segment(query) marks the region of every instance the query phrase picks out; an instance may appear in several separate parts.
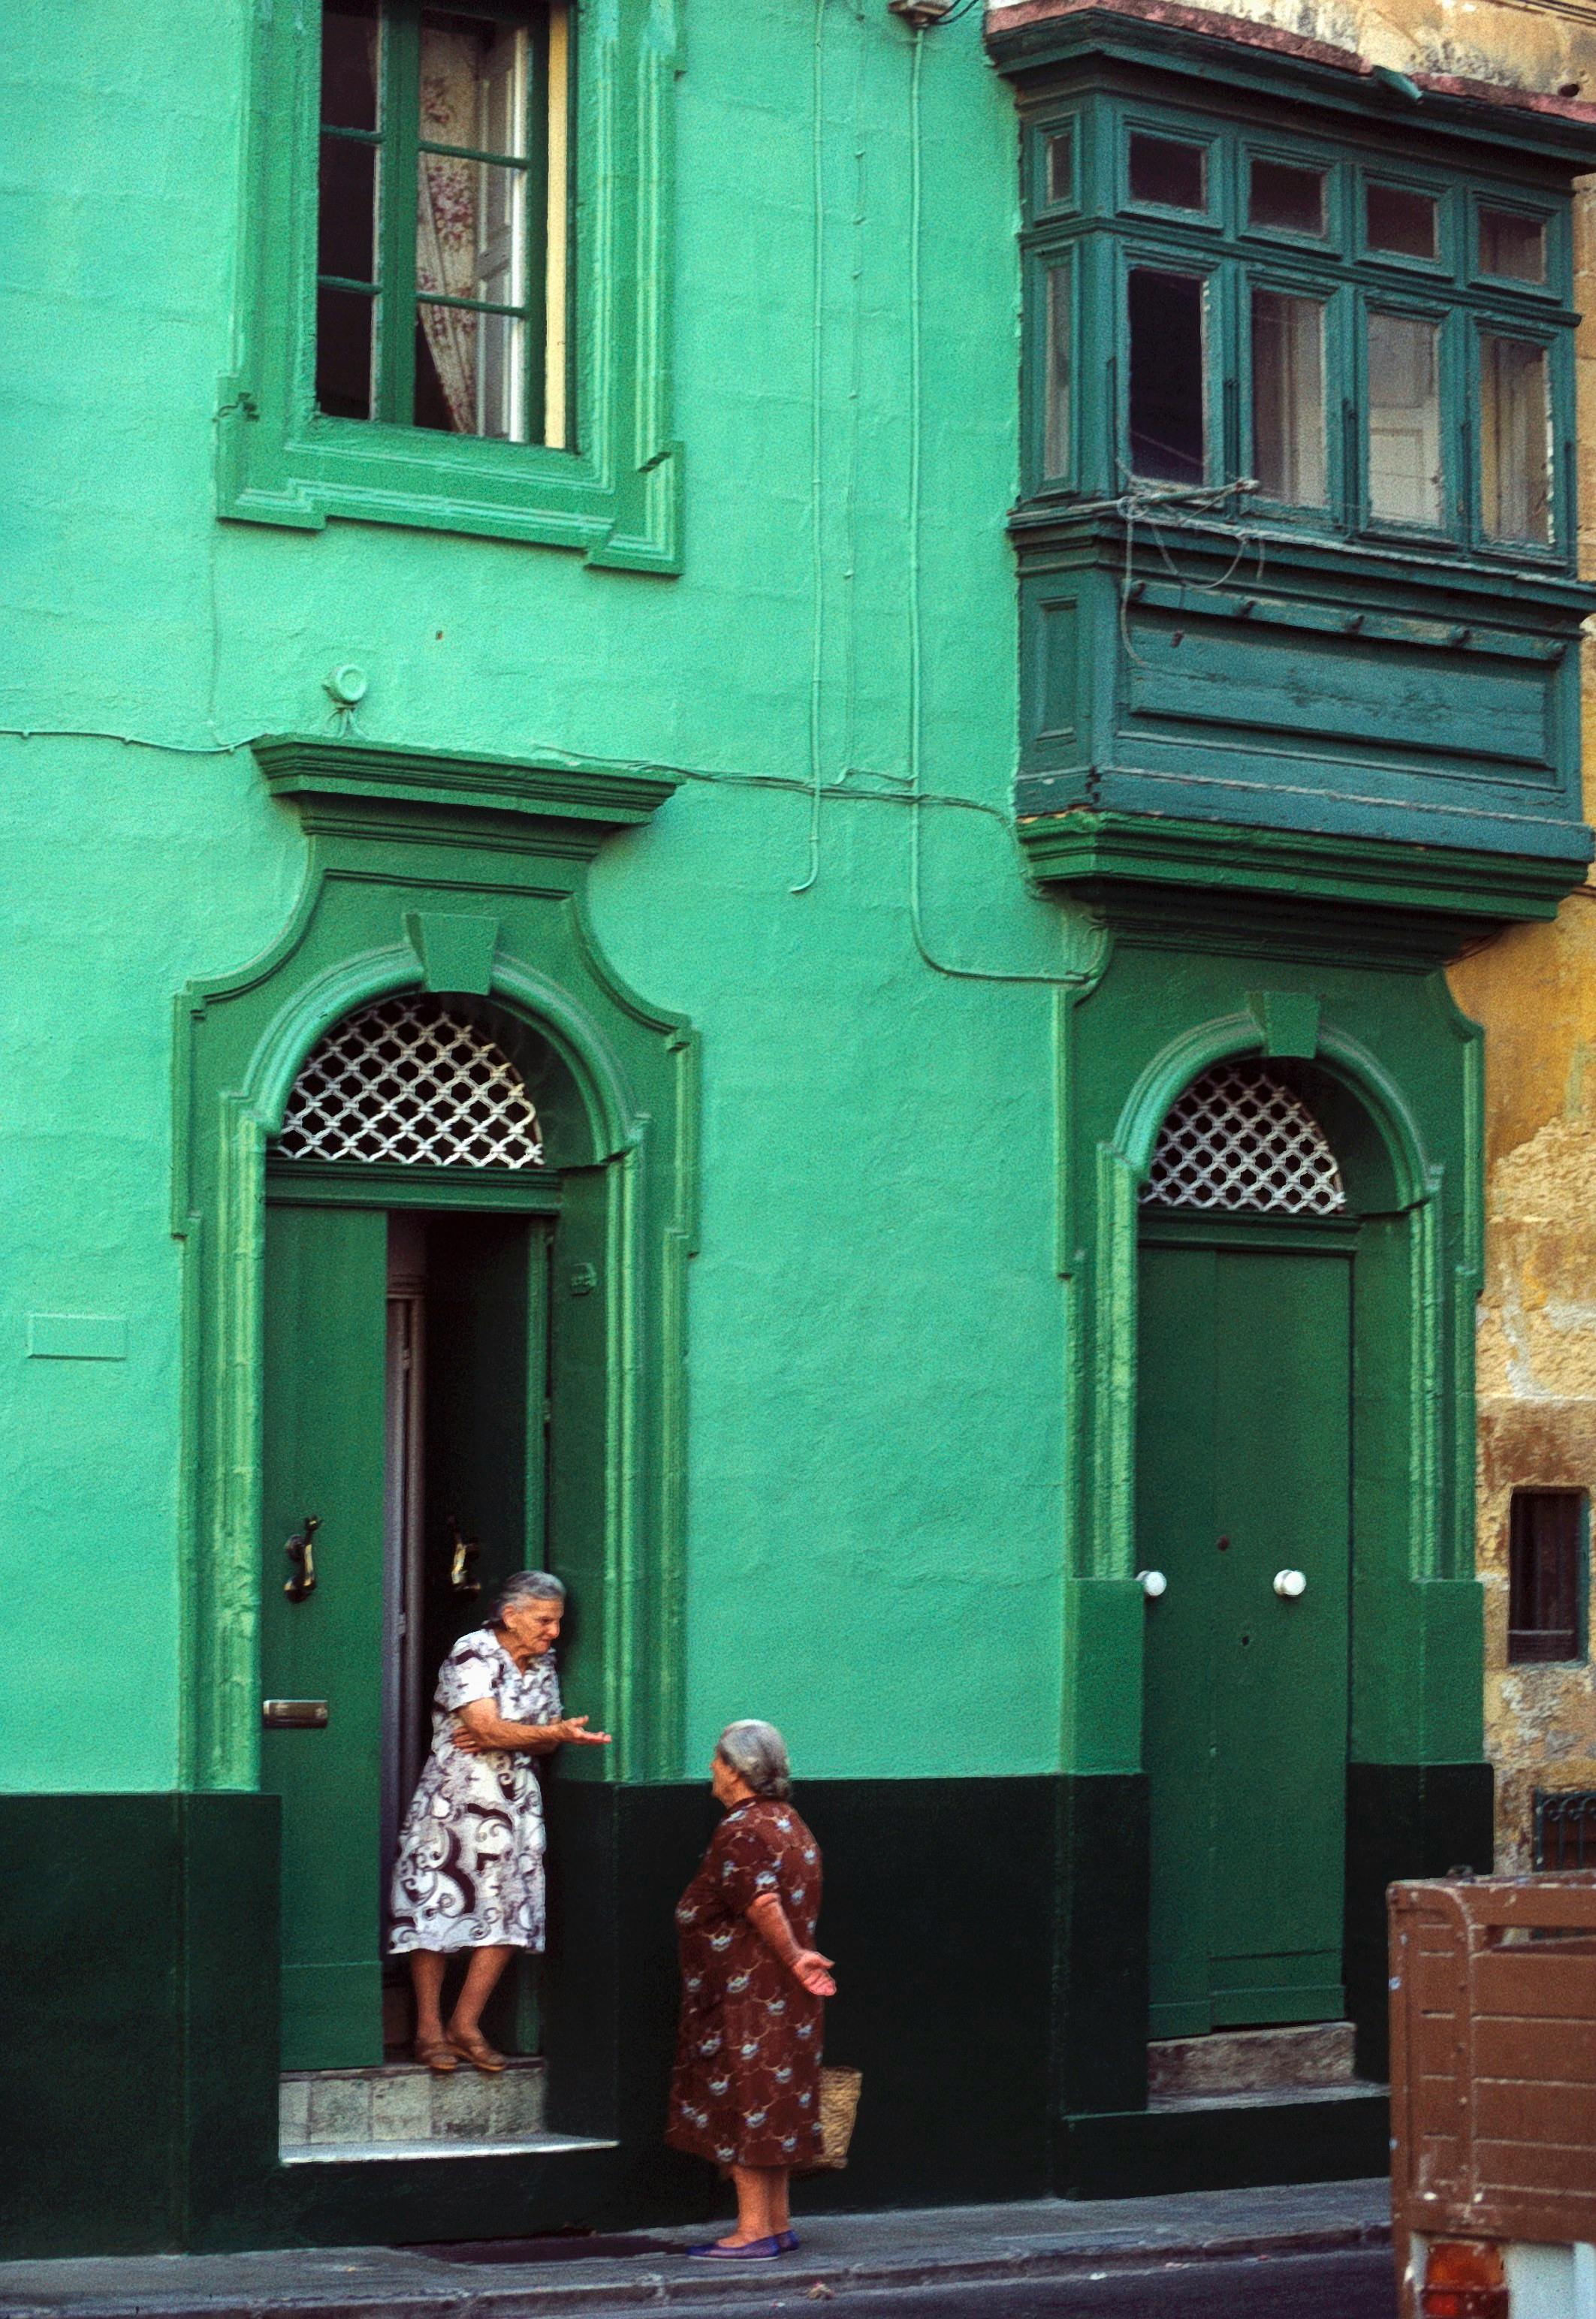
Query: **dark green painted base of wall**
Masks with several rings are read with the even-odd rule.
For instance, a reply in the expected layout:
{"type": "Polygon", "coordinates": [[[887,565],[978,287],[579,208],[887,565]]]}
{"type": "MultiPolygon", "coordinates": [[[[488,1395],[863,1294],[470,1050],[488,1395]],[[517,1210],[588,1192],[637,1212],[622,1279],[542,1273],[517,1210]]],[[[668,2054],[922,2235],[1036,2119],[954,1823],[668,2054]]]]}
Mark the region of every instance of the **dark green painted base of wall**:
{"type": "Polygon", "coordinates": [[[170,1795],[19,1795],[0,1799],[0,1853],[8,1867],[0,1892],[0,1974],[10,2029],[0,2044],[0,2107],[9,2143],[0,2174],[0,2249],[8,2256],[149,2251],[200,2243],[246,2244],[260,2228],[263,2190],[275,2166],[278,1815],[275,1796],[170,1795]]]}
{"type": "MultiPolygon", "coordinates": [[[[572,2224],[635,2226],[725,2214],[727,2196],[710,2169],[666,2151],[661,2140],[678,2001],[672,1908],[714,1827],[716,1809],[699,1783],[628,1788],[561,1777],[550,1782],[551,1936],[545,1986],[551,2125],[617,2143],[609,2151],[488,2159],[281,2167],[276,2156],[278,1832],[275,1799],[254,1795],[0,1797],[0,1976],[24,2035],[4,2041],[0,2111],[11,2129],[0,2183],[0,2251],[4,2256],[478,2239],[572,2224]]],[[[827,2054],[864,2071],[864,2093],[849,2169],[800,2184],[798,2204],[809,2212],[1309,2179],[1381,2170],[1384,2129],[1364,2103],[1304,2104],[1264,2111],[1148,2113],[1146,2097],[1148,1834],[1144,1780],[1096,1778],[818,1782],[798,1794],[826,1861],[823,1939],[837,1961],[841,1995],[828,2010],[827,2054]]],[[[1366,2074],[1383,2069],[1384,1883],[1489,1858],[1491,1773],[1470,1766],[1355,1768],[1348,1857],[1348,1972],[1366,2074]]]]}
{"type": "Polygon", "coordinates": [[[1488,1874],[1493,1865],[1493,1770],[1488,1763],[1436,1765],[1352,1764],[1348,1768],[1348,1790],[1345,1961],[1348,2009],[1357,2030],[1356,2065],[1359,2075],[1384,2083],[1389,2070],[1389,1973],[1385,1892],[1392,1882],[1444,1875],[1456,1867],[1488,1874]]]}
{"type": "Polygon", "coordinates": [[[1383,2093],[1363,2097],[1227,2108],[1214,2107],[1072,2116],[1064,2125],[1060,2190],[1071,2197],[1094,2198],[1165,2195],[1176,2192],[1364,2178],[1384,2174],[1389,2164],[1389,2111],[1383,2093]]]}

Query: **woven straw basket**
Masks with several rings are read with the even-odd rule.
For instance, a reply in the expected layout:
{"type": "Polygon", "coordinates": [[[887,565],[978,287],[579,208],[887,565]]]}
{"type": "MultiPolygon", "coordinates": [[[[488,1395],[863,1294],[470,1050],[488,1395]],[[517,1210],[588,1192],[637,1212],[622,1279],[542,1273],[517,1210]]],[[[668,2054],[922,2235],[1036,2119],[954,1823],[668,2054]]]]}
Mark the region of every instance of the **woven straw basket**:
{"type": "Polygon", "coordinates": [[[845,2167],[862,2085],[861,2072],[853,2069],[826,2066],[820,2071],[820,2121],[823,2150],[816,2169],[840,2170],[845,2167]]]}

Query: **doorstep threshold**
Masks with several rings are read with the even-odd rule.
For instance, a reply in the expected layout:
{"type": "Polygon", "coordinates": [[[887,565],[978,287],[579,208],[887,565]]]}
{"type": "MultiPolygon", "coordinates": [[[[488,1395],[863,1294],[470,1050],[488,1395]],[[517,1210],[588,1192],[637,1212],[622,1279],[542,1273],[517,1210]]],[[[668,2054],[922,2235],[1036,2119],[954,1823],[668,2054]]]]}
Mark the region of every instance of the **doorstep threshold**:
{"type": "Polygon", "coordinates": [[[1255,2089],[1226,2093],[1208,2092],[1183,2095],[1159,2095],[1149,2098],[1148,2113],[1199,2115],[1210,2112],[1376,2099],[1389,2101],[1389,2087],[1371,2081],[1356,2080],[1319,2086],[1288,2086],[1271,2089],[1255,2089]]]}
{"type": "Polygon", "coordinates": [[[539,2134],[517,2137],[473,2138],[464,2136],[441,2136],[407,2141],[311,2142],[286,2143],[280,2147],[280,2161],[285,2166],[358,2162],[431,2161],[466,2158],[522,2157],[614,2150],[619,2146],[617,2140],[539,2134]]]}

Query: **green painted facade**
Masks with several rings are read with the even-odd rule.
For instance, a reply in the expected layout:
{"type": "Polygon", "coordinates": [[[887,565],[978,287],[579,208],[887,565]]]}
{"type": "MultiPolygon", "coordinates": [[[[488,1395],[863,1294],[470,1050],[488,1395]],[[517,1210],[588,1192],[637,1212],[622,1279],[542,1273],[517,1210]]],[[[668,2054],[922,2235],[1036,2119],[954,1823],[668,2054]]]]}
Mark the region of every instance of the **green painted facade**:
{"type": "MultiPolygon", "coordinates": [[[[827,1857],[834,2054],[871,2085],[857,2162],[824,2193],[834,2204],[1374,2170],[1380,2105],[1210,2141],[1146,2113],[1158,1717],[1144,1728],[1138,1195],[1168,1106],[1233,1056],[1306,1073],[1348,1187],[1346,1742],[1310,1768],[1332,1854],[1312,1941],[1377,2071],[1381,1893],[1490,1847],[1473,1562],[1473,1296],[1480,1283],[1480,1036],[1446,994],[1443,962],[1483,927],[1546,913],[1589,851],[1579,817],[1569,447],[1555,439],[1555,539],[1544,556],[1206,511],[1173,545],[1134,538],[1105,405],[1072,479],[1038,467],[1036,130],[1080,107],[1110,241],[1123,109],[1413,156],[1414,122],[1343,61],[1081,13],[1066,39],[1032,5],[918,32],[852,1],[599,0],[577,13],[573,161],[573,449],[318,421],[310,401],[317,9],[193,1],[42,14],[13,29],[6,135],[25,230],[14,239],[7,663],[1,711],[9,971],[0,1422],[9,1611],[0,1626],[0,1836],[32,1873],[0,1914],[7,1979],[57,2026],[11,2043],[5,2098],[40,2121],[0,2220],[14,2251],[475,2235],[702,2210],[714,2187],[658,2148],[672,2003],[670,1906],[707,1831],[698,1785],[717,1731],[748,1712],[777,1722],[827,1857]],[[305,1965],[304,1760],[322,1735],[260,1728],[267,1678],[370,1710],[378,1670],[302,1664],[281,1582],[284,1526],[319,1510],[325,1611],[339,1571],[303,1461],[337,1457],[339,1519],[366,1520],[381,1214],[424,1205],[461,1236],[492,1189],[294,1178],[270,1156],[297,1069],[355,1008],[393,993],[438,994],[491,1024],[533,1088],[550,1172],[530,1201],[503,1194],[526,1250],[547,1249],[547,1484],[522,1525],[573,1583],[567,1701],[618,1736],[553,1784],[556,1934],[542,1992],[553,2121],[615,2148],[553,2158],[283,2169],[273,2130],[282,1972],[305,1965]],[[67,2062],[105,2070],[90,2151],[63,2161],[67,2062]],[[933,1933],[906,1964],[888,1927],[907,1896],[933,1933]],[[947,1879],[990,1896],[988,1919],[947,1908],[947,1879]],[[31,1898],[66,1893],[59,1949],[31,1898]]],[[[1596,158],[1583,119],[1456,98],[1423,163],[1459,215],[1483,179],[1542,204],[1555,276],[1541,305],[1561,345],[1568,185],[1596,158]]],[[[1117,325],[1106,291],[1078,308],[1081,376],[1111,393],[1117,325]]],[[[350,1762],[343,1800],[374,1809],[370,1757],[350,1762]]]]}

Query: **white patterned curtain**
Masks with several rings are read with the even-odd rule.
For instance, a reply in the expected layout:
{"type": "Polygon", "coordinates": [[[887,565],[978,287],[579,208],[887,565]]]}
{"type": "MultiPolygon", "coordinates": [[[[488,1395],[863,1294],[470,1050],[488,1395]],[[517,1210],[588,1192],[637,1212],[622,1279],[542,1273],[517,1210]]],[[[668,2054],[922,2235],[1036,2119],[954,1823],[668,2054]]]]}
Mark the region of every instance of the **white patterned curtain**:
{"type": "MultiPolygon", "coordinates": [[[[420,158],[416,280],[420,299],[431,293],[466,298],[475,295],[479,237],[477,214],[479,168],[475,163],[425,152],[420,158]]],[[[420,126],[424,140],[472,148],[479,142],[480,39],[473,32],[433,23],[423,30],[420,86],[420,126]]],[[[462,309],[423,303],[419,311],[455,429],[472,434],[477,430],[478,315],[462,309]]]]}

